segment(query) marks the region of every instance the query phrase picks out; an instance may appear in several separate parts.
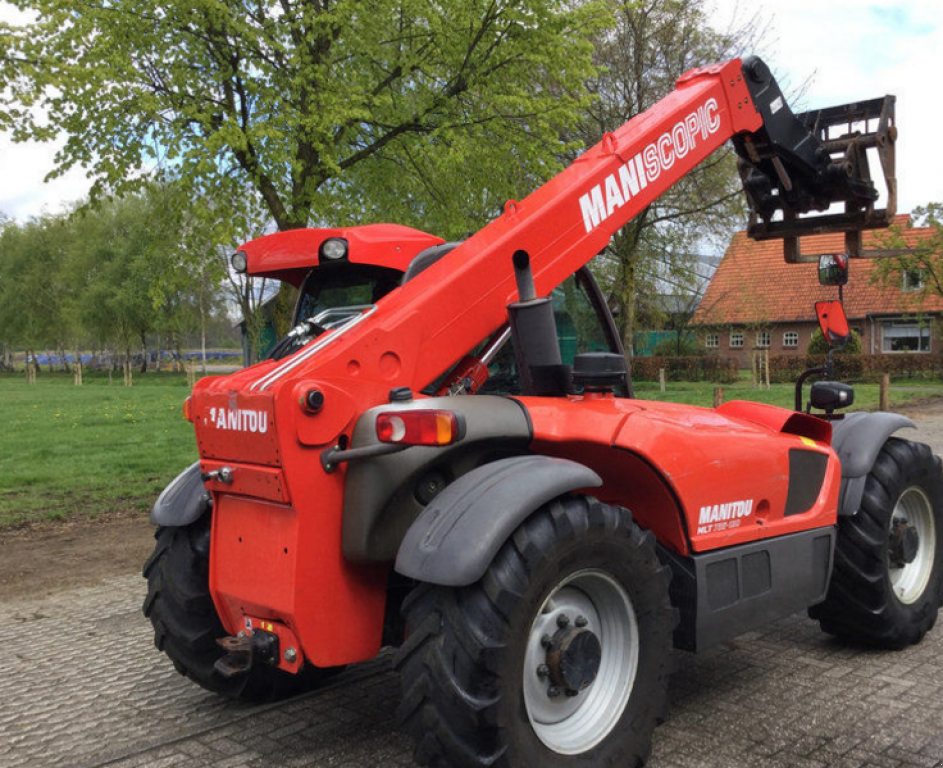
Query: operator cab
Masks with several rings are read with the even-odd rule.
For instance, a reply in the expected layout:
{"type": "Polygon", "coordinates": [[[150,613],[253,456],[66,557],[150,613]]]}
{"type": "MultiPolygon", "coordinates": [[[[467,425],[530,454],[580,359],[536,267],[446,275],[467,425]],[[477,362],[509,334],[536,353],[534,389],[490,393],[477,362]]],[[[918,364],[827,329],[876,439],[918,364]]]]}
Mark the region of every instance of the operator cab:
{"type": "Polygon", "coordinates": [[[382,298],[404,282],[436,261],[457,245],[430,234],[405,226],[386,224],[376,224],[344,228],[315,228],[284,231],[261,237],[247,243],[233,256],[232,265],[236,272],[286,283],[300,291],[292,318],[292,329],[267,354],[268,359],[280,359],[291,355],[317,336],[340,327],[368,311],[382,298]]]}

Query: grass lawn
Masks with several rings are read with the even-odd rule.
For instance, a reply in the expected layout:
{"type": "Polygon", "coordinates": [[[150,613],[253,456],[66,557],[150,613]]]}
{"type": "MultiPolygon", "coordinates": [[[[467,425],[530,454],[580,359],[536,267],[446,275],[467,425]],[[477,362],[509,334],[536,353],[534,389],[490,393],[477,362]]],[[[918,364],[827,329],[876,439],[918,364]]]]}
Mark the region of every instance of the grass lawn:
{"type": "MultiPolygon", "coordinates": [[[[185,376],[167,373],[135,375],[133,387],[123,387],[119,375],[110,386],[106,375],[86,373],[84,386],[75,388],[70,375],[40,374],[36,385],[27,385],[22,375],[0,374],[0,420],[0,527],[79,514],[93,516],[108,511],[148,509],[162,488],[197,456],[192,426],[183,419],[181,405],[188,393],[185,376]]],[[[712,405],[714,383],[668,383],[666,393],[660,393],[656,382],[637,382],[637,397],[707,406],[712,405]]],[[[792,407],[793,389],[791,385],[774,385],[770,390],[752,388],[748,380],[725,386],[725,400],[745,399],[792,407]]],[[[900,405],[916,398],[943,394],[941,382],[900,381],[891,388],[892,404],[900,405]]],[[[875,409],[878,399],[878,385],[856,385],[856,408],[875,409]]]]}
{"type": "Polygon", "coordinates": [[[119,374],[110,386],[106,375],[85,373],[83,387],[74,386],[71,375],[40,374],[35,385],[27,385],[22,375],[0,374],[0,526],[80,514],[94,515],[108,511],[149,508],[160,489],[198,456],[192,426],[182,418],[182,403],[188,393],[185,376],[167,373],[135,375],[133,387],[125,387],[119,374]]]}
{"type": "MultiPolygon", "coordinates": [[[[660,392],[658,383],[645,381],[634,383],[636,398],[675,402],[708,407],[713,407],[713,395],[715,386],[724,386],[724,401],[737,400],[755,401],[792,409],[794,405],[794,384],[772,384],[769,389],[752,387],[749,372],[741,372],[741,379],[733,384],[718,385],[704,382],[667,382],[665,393],[660,392]]],[[[943,383],[937,380],[902,379],[892,381],[889,397],[891,408],[905,404],[915,399],[943,395],[943,383]]],[[[879,402],[879,384],[854,383],[855,403],[849,410],[876,410],[879,402]]],[[[804,388],[804,406],[808,399],[810,385],[808,381],[804,388]]]]}

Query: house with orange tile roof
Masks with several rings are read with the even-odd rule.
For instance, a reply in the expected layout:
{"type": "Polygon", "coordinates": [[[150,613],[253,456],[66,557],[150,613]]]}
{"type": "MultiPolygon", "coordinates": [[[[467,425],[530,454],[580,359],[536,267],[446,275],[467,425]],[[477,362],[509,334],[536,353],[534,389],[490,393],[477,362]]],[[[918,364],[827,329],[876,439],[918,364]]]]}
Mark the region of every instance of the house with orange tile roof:
{"type": "MultiPolygon", "coordinates": [[[[814,302],[838,298],[838,289],[819,285],[816,263],[787,264],[784,260],[780,240],[753,241],[740,231],[733,238],[706,291],[692,322],[708,351],[739,358],[743,365],[748,365],[755,349],[768,349],[771,354],[806,354],[816,324],[814,302]]],[[[844,306],[851,326],[860,336],[865,354],[943,353],[943,343],[933,331],[934,322],[943,316],[943,299],[924,290],[920,273],[905,273],[897,285],[890,286],[877,281],[875,258],[850,259],[849,282],[844,288],[844,306]]],[[[843,234],[806,236],[800,239],[800,251],[805,257],[844,251],[843,234]]],[[[906,228],[910,216],[896,216],[894,223],[901,226],[906,243],[910,247],[933,233],[931,228],[906,228]]],[[[864,232],[864,251],[886,248],[886,232],[864,232]]]]}

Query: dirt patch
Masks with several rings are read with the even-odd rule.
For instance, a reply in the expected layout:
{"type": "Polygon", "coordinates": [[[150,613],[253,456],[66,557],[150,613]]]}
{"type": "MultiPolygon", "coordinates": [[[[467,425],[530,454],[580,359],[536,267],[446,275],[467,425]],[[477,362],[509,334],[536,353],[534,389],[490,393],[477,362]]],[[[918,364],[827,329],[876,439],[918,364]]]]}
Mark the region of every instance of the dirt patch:
{"type": "Polygon", "coordinates": [[[943,416],[943,398],[930,396],[925,398],[917,398],[904,405],[894,406],[889,410],[914,418],[926,418],[943,416]]]}
{"type": "Polygon", "coordinates": [[[13,529],[0,529],[0,601],[25,597],[41,597],[63,589],[100,584],[110,577],[138,572],[153,548],[153,529],[146,513],[137,511],[104,515],[94,519],[78,518],[34,524],[13,529]]]}

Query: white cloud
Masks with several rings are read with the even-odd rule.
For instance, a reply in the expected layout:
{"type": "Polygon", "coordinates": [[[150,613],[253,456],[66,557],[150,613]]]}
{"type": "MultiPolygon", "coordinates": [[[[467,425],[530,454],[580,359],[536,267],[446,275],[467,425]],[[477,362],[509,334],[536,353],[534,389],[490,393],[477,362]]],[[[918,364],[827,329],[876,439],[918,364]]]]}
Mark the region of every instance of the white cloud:
{"type": "Polygon", "coordinates": [[[45,176],[53,170],[55,149],[53,145],[34,142],[23,144],[15,144],[6,137],[0,137],[0,211],[21,221],[46,211],[54,213],[59,212],[70,203],[83,198],[90,190],[90,182],[83,171],[74,169],[60,178],[44,182],[45,176]]]}

